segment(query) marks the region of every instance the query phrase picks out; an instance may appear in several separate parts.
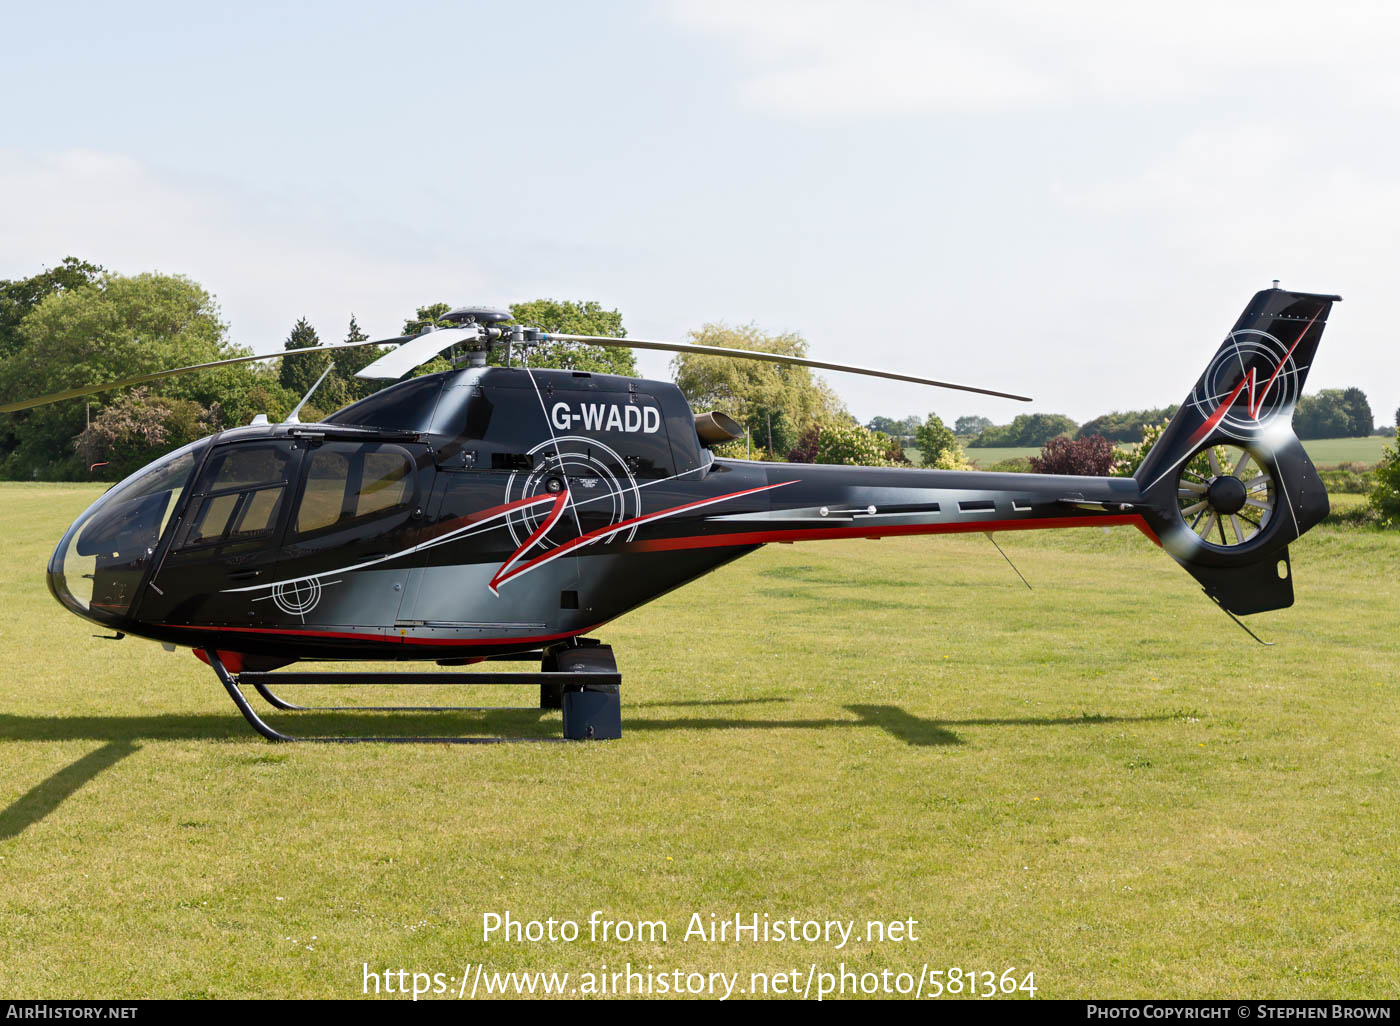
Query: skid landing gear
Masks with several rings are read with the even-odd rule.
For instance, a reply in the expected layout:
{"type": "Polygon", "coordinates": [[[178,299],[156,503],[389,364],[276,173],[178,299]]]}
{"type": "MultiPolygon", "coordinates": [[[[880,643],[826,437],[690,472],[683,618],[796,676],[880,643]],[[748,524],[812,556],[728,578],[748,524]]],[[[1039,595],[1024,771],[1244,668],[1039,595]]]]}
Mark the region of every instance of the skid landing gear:
{"type": "Polygon", "coordinates": [[[587,638],[575,643],[541,651],[512,654],[498,658],[509,660],[542,660],[540,673],[453,672],[319,672],[311,671],[231,672],[214,650],[204,650],[209,663],[246,721],[269,741],[432,743],[476,744],[515,741],[604,740],[621,737],[620,678],[611,648],[587,638]],[[344,735],[300,737],[281,732],[264,721],[250,704],[241,687],[250,686],[275,709],[291,712],[469,711],[537,708],[530,707],[412,706],[305,706],[283,699],[271,688],[274,683],[279,686],[488,685],[539,685],[540,709],[563,709],[563,738],[466,736],[364,736],[344,735]]]}

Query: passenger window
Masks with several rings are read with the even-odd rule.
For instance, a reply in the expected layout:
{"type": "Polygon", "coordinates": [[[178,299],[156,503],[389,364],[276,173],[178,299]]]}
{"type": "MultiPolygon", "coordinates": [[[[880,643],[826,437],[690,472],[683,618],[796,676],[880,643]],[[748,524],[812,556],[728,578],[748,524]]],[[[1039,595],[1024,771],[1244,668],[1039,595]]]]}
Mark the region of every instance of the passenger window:
{"type": "Polygon", "coordinates": [[[411,484],[411,465],[397,449],[365,453],[361,485],[355,512],[355,516],[363,516],[400,506],[408,501],[411,484]]]}
{"type": "Polygon", "coordinates": [[[293,528],[299,535],[323,530],[348,521],[383,513],[409,504],[413,491],[413,464],[406,451],[395,446],[359,445],[351,443],[326,443],[309,453],[304,487],[293,528]]]}
{"type": "Polygon", "coordinates": [[[347,456],[324,445],[311,453],[303,494],[294,529],[299,533],[307,533],[333,525],[340,519],[349,472],[350,463],[347,456]]]}

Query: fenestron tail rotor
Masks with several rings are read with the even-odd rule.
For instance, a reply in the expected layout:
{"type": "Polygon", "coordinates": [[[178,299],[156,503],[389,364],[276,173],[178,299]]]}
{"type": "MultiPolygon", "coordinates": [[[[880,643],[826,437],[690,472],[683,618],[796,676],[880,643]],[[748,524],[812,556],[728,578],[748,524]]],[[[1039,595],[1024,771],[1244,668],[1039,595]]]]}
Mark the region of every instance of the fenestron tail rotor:
{"type": "Polygon", "coordinates": [[[1183,522],[1202,543],[1214,549],[1227,550],[1252,543],[1262,535],[1272,519],[1276,501],[1274,476],[1257,453],[1235,445],[1220,445],[1207,448],[1182,466],[1177,480],[1177,502],[1183,522]]]}

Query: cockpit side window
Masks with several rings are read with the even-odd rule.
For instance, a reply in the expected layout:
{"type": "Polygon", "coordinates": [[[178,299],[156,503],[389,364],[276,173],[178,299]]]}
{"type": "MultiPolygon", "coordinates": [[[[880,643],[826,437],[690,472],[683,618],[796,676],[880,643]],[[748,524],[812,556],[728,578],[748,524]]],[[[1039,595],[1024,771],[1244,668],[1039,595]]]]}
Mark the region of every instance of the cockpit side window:
{"type": "Polygon", "coordinates": [[[222,544],[266,538],[275,531],[289,481],[290,452],[284,445],[239,445],[214,454],[192,500],[192,514],[179,547],[222,544]]]}

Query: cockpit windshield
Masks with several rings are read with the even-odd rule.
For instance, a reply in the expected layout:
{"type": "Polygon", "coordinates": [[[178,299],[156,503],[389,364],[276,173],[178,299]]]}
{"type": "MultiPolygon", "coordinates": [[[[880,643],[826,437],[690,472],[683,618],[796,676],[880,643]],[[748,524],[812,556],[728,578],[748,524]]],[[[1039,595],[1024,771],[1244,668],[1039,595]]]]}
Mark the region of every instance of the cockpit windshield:
{"type": "Polygon", "coordinates": [[[127,614],[135,598],[135,592],[192,476],[206,441],[199,441],[178,449],[112,487],[79,517],[62,538],[49,563],[49,585],[56,598],[73,611],[88,618],[109,621],[127,614]]]}

